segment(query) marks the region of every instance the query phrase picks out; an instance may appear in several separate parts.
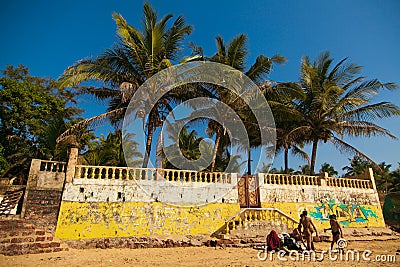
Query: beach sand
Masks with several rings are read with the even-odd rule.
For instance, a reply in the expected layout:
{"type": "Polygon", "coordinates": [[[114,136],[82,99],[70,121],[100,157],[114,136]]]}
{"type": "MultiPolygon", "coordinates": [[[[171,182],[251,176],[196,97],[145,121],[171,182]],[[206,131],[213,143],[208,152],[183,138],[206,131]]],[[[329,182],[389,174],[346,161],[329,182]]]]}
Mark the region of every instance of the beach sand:
{"type": "MultiPolygon", "coordinates": [[[[350,241],[347,250],[360,250],[360,261],[331,261],[327,255],[322,262],[305,260],[301,261],[292,261],[289,256],[285,256],[286,261],[280,261],[275,254],[272,263],[269,258],[264,261],[260,261],[257,256],[258,250],[252,248],[192,247],[164,248],[130,249],[86,249],[82,250],[74,249],[55,253],[39,254],[32,254],[16,256],[6,256],[0,255],[0,266],[109,266],[211,266],[303,266],[383,266],[400,266],[400,255],[396,255],[396,251],[400,248],[400,240],[391,240],[387,241],[350,241]],[[375,255],[385,255],[387,260],[389,255],[395,255],[397,261],[392,263],[386,262],[384,263],[375,261],[375,255]],[[370,261],[363,260],[361,254],[364,250],[369,250],[373,252],[369,257],[370,261]]],[[[321,256],[320,251],[329,247],[330,243],[326,242],[316,243],[317,257],[321,256]]]]}

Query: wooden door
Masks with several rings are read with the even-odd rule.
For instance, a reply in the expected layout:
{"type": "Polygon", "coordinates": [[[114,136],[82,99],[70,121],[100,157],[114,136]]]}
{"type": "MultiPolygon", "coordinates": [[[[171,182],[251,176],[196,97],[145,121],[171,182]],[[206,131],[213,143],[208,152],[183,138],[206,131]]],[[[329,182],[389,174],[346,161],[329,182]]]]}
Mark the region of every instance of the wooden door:
{"type": "Polygon", "coordinates": [[[259,188],[258,177],[254,175],[255,176],[248,175],[244,175],[239,179],[238,184],[238,192],[240,207],[243,208],[256,208],[261,207],[260,198],[259,188]]]}

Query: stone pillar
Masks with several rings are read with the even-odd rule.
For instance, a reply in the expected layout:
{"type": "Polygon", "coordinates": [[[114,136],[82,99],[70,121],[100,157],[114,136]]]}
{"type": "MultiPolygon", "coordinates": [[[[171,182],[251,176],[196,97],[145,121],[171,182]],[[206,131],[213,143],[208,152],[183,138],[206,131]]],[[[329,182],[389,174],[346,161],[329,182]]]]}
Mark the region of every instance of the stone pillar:
{"type": "Polygon", "coordinates": [[[32,159],[28,177],[27,184],[25,189],[24,198],[21,211],[21,218],[24,218],[26,209],[26,205],[28,197],[29,191],[30,189],[34,189],[38,186],[37,185],[38,174],[40,170],[41,160],[39,159],[32,159]]]}
{"type": "Polygon", "coordinates": [[[321,186],[324,186],[324,188],[327,184],[327,179],[329,176],[327,172],[324,172],[322,177],[322,174],[320,177],[321,186]]]}
{"type": "Polygon", "coordinates": [[[66,182],[72,182],[74,178],[75,172],[75,166],[76,168],[79,153],[78,152],[78,148],[71,148],[71,149],[67,165],[66,174],[66,182]]]}
{"type": "Polygon", "coordinates": [[[369,177],[369,178],[371,181],[374,192],[377,193],[376,183],[375,182],[373,170],[372,168],[368,168],[367,171],[366,171],[369,177]]]}
{"type": "Polygon", "coordinates": [[[376,199],[376,206],[377,204],[380,208],[380,203],[379,196],[377,190],[375,181],[374,176],[373,170],[372,168],[368,168],[366,172],[368,174],[372,184],[373,189],[376,199]]]}

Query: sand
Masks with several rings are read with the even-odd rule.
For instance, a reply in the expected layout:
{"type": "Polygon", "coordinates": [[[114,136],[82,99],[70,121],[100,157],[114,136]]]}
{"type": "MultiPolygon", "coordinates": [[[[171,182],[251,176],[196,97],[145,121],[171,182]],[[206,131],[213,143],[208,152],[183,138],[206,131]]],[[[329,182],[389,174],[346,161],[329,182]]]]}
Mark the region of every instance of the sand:
{"type": "MultiPolygon", "coordinates": [[[[86,249],[82,250],[72,249],[65,251],[55,253],[41,254],[34,254],[15,256],[6,256],[0,255],[0,266],[66,266],[70,267],[75,266],[137,266],[383,266],[400,266],[400,255],[396,255],[396,251],[400,248],[400,240],[391,240],[387,241],[350,241],[347,249],[356,249],[360,251],[370,250],[374,253],[369,257],[372,261],[366,261],[361,258],[359,262],[355,261],[331,261],[327,256],[322,262],[314,261],[293,261],[287,256],[283,257],[288,261],[280,261],[276,254],[272,261],[268,259],[264,261],[260,261],[257,256],[258,250],[251,248],[235,248],[191,247],[169,248],[129,249],[86,249]],[[393,255],[396,257],[396,262],[384,263],[374,261],[376,255],[393,255]]],[[[329,243],[325,242],[316,243],[317,257],[320,257],[320,250],[329,248],[329,243]]]]}

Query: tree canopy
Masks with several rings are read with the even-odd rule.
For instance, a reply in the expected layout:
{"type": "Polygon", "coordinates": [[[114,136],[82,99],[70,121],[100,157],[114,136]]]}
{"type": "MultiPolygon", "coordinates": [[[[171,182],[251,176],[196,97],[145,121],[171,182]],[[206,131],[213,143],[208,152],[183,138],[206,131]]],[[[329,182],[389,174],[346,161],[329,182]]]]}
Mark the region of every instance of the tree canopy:
{"type": "Polygon", "coordinates": [[[76,122],[77,116],[81,110],[73,106],[74,100],[74,95],[71,91],[57,89],[55,85],[55,80],[30,76],[28,68],[21,65],[17,67],[9,66],[3,71],[0,80],[0,176],[4,177],[9,176],[16,176],[22,181],[25,177],[30,163],[30,159],[35,158],[61,160],[66,160],[67,153],[66,149],[56,145],[56,138],[66,129],[76,122]]]}

